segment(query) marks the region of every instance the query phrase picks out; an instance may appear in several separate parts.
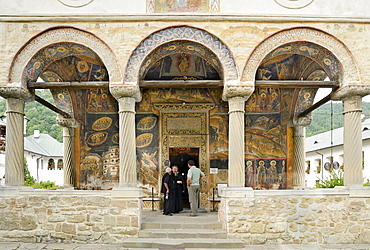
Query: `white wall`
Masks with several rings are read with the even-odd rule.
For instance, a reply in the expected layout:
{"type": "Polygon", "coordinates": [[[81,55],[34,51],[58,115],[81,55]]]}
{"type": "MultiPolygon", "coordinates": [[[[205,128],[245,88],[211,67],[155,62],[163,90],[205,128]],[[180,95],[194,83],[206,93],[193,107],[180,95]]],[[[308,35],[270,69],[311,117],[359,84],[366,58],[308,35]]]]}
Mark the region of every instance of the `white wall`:
{"type": "MultiPolygon", "coordinates": [[[[64,181],[64,170],[58,170],[57,167],[57,163],[60,158],[53,158],[55,163],[55,168],[57,169],[52,170],[48,170],[48,161],[51,157],[42,157],[42,166],[40,165],[38,169],[37,166],[37,159],[41,156],[36,154],[25,152],[25,156],[27,160],[28,168],[31,174],[38,182],[45,181],[51,181],[55,182],[56,185],[61,186],[63,185],[64,181]]],[[[41,165],[41,163],[40,158],[39,161],[41,165]]]]}
{"type": "MultiPolygon", "coordinates": [[[[311,169],[310,174],[305,173],[305,178],[307,187],[314,187],[317,179],[319,178],[321,179],[329,176],[329,172],[322,168],[322,171],[319,175],[316,170],[317,163],[316,159],[321,159],[321,155],[320,155],[315,152],[306,153],[306,162],[310,161],[311,165],[311,169]]],[[[329,161],[331,154],[333,157],[333,161],[337,161],[341,166],[343,163],[343,145],[332,148],[334,150],[326,149],[317,151],[325,156],[323,156],[324,160],[322,166],[329,161]]],[[[370,140],[363,141],[364,161],[364,168],[363,173],[364,183],[367,182],[367,179],[370,179],[370,140]]],[[[305,168],[307,170],[307,162],[305,168]]]]}

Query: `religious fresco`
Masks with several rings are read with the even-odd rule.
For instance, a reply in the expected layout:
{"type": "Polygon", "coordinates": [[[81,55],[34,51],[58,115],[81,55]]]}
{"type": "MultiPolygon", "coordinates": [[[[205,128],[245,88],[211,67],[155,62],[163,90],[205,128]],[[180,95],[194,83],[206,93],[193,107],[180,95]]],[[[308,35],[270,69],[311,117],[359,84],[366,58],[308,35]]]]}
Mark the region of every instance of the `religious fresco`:
{"type": "Polygon", "coordinates": [[[257,190],[268,189],[279,189],[286,188],[286,159],[255,159],[245,159],[245,182],[247,187],[252,187],[257,190]]]}
{"type": "Polygon", "coordinates": [[[210,1],[213,1],[211,0],[155,0],[154,3],[155,12],[158,13],[179,12],[189,12],[206,13],[210,12],[210,1]]]}
{"type": "Polygon", "coordinates": [[[24,82],[29,82],[36,81],[40,77],[45,81],[51,82],[56,80],[69,81],[108,81],[108,76],[107,71],[101,59],[90,49],[82,45],[70,43],[59,43],[50,45],[40,50],[30,61],[24,70],[23,77],[24,82]]]}
{"type": "Polygon", "coordinates": [[[221,80],[223,72],[220,61],[217,56],[204,46],[194,42],[186,41],[174,41],[165,44],[156,49],[145,59],[139,72],[141,79],[148,80],[221,80]]]}
{"type": "Polygon", "coordinates": [[[152,187],[155,193],[159,192],[158,188],[159,168],[158,152],[159,148],[159,133],[158,118],[155,114],[149,113],[142,114],[138,113],[135,118],[136,130],[136,149],[138,165],[139,182],[140,187],[144,189],[143,190],[145,195],[151,195],[152,187]]]}

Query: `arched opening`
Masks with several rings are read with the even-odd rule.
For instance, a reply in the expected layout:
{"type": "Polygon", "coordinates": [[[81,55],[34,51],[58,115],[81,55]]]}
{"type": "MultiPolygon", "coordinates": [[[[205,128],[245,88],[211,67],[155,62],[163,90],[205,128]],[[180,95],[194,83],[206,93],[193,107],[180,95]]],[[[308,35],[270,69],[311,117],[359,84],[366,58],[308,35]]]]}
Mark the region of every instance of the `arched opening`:
{"type": "MultiPolygon", "coordinates": [[[[118,152],[118,113],[117,100],[110,94],[109,85],[112,77],[116,82],[119,77],[114,58],[106,61],[108,66],[103,61],[108,58],[101,58],[99,54],[109,57],[111,55],[103,42],[84,32],[71,28],[60,28],[53,30],[49,30],[37,37],[25,47],[31,50],[36,50],[31,59],[27,59],[27,64],[22,73],[22,83],[26,84],[28,89],[32,92],[39,89],[52,92],[54,105],[46,102],[36,95],[36,100],[57,112],[60,118],[74,119],[79,123],[79,127],[73,131],[76,139],[72,142],[76,156],[73,160],[77,177],[76,186],[82,189],[109,189],[118,185],[118,176],[111,173],[104,175],[103,164],[108,158],[111,169],[119,170],[119,162],[111,159],[111,152],[118,152]],[[69,42],[62,38],[65,33],[72,33],[76,37],[75,41],[69,42]],[[34,48],[34,43],[40,40],[40,44],[48,43],[43,47],[34,48]],[[80,39],[81,43],[75,42],[80,39]],[[44,40],[39,39],[44,36],[44,40]]],[[[25,60],[26,56],[23,49],[17,56],[17,61],[25,60]]],[[[15,78],[15,72],[19,64],[14,64],[11,74],[15,78]]],[[[59,160],[57,168],[63,169],[63,161],[59,160]]]]}
{"type": "Polygon", "coordinates": [[[258,189],[283,189],[292,186],[293,147],[291,121],[298,118],[310,120],[310,111],[306,109],[312,107],[313,101],[318,88],[330,88],[334,90],[339,87],[339,80],[343,71],[339,60],[328,50],[314,43],[301,41],[282,44],[271,51],[261,60],[255,75],[255,91],[246,103],[245,126],[246,146],[245,150],[246,174],[246,185],[258,189]]]}
{"type": "MultiPolygon", "coordinates": [[[[193,159],[198,167],[207,174],[207,181],[202,184],[201,191],[201,208],[210,208],[210,200],[212,189],[216,183],[209,176],[209,167],[220,168],[220,172],[227,171],[227,129],[228,125],[227,102],[222,101],[224,72],[221,61],[211,50],[202,44],[186,40],[176,40],[164,44],[156,48],[143,60],[139,72],[139,84],[143,97],[142,101],[136,104],[136,137],[137,157],[140,168],[139,173],[140,184],[146,191],[146,195],[150,197],[152,187],[158,195],[158,185],[164,172],[163,163],[166,159],[171,161],[171,166],[175,165],[179,167],[180,173],[185,178],[188,170],[187,161],[193,159]],[[208,154],[211,149],[212,153],[208,154]]],[[[183,193],[184,206],[188,206],[187,192],[183,193]]],[[[227,178],[219,182],[224,184],[227,178]]]]}

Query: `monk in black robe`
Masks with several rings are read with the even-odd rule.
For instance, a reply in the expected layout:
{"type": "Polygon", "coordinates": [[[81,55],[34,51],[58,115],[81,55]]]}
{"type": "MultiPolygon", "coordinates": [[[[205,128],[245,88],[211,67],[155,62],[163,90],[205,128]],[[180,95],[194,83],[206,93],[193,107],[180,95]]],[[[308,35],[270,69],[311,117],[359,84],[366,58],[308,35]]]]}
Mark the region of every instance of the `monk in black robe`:
{"type": "Polygon", "coordinates": [[[178,213],[182,211],[183,209],[183,204],[182,195],[185,190],[185,183],[183,178],[178,171],[178,167],[174,165],[172,168],[173,176],[175,183],[175,205],[173,213],[178,213]]]}
{"type": "Polygon", "coordinates": [[[170,170],[168,173],[163,176],[162,183],[163,181],[162,189],[162,193],[164,193],[164,207],[163,214],[166,215],[172,216],[172,214],[175,210],[175,192],[176,184],[174,176],[170,170]]]}

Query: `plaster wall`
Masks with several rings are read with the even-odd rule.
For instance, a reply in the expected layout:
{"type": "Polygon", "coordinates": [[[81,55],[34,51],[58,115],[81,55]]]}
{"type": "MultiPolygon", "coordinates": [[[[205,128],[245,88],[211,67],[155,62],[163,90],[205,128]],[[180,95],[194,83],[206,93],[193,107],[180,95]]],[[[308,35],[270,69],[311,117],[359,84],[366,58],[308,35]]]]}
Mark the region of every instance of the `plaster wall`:
{"type": "MultiPolygon", "coordinates": [[[[184,25],[184,21],[176,21],[166,22],[166,17],[161,21],[149,21],[138,18],[133,21],[98,21],[81,17],[75,22],[66,21],[60,22],[56,22],[48,21],[38,22],[26,19],[20,19],[15,22],[9,21],[3,22],[0,16],[0,33],[3,34],[0,39],[0,53],[3,59],[0,63],[0,85],[4,86],[8,84],[9,71],[13,60],[18,51],[36,35],[46,30],[54,27],[67,26],[71,26],[93,34],[99,38],[110,47],[116,56],[123,73],[132,52],[139,44],[143,40],[150,34],[161,29],[171,26],[184,25]]],[[[367,56],[370,52],[369,40],[370,34],[368,23],[310,22],[301,23],[297,22],[259,22],[243,21],[239,22],[233,21],[205,21],[197,22],[189,16],[185,24],[191,26],[204,29],[222,40],[228,46],[234,57],[238,71],[240,76],[245,67],[248,58],[256,46],[269,36],[281,30],[296,27],[310,27],[327,32],[342,41],[352,54],[359,69],[359,73],[361,78],[360,84],[370,84],[370,63],[367,56]]],[[[334,51],[334,55],[341,57],[334,51]]]]}
{"type": "MultiPolygon", "coordinates": [[[[220,14],[239,14],[256,16],[261,15],[263,16],[270,15],[282,16],[280,15],[310,17],[314,16],[321,17],[368,17],[369,2],[365,0],[348,1],[344,0],[329,1],[321,0],[302,0],[294,2],[286,0],[265,0],[255,1],[233,0],[212,0],[219,7],[217,12],[220,14]]],[[[152,12],[149,4],[149,0],[129,1],[131,0],[112,0],[108,1],[100,0],[79,0],[75,1],[67,0],[49,0],[33,1],[23,0],[11,1],[1,0],[0,5],[5,7],[0,9],[0,14],[9,15],[48,14],[57,12],[59,15],[88,14],[110,15],[115,14],[144,14],[152,12]]]]}
{"type": "Polygon", "coordinates": [[[50,157],[54,159],[56,169],[52,170],[48,170],[48,160],[51,158],[49,157],[43,157],[42,166],[40,165],[38,169],[37,166],[37,159],[41,156],[36,154],[25,152],[25,156],[31,176],[35,178],[38,182],[44,181],[50,181],[55,182],[56,185],[61,186],[63,185],[64,181],[64,170],[58,170],[57,168],[57,164],[59,159],[62,159],[62,157],[50,157]]]}
{"type": "MultiPolygon", "coordinates": [[[[306,170],[307,168],[307,161],[310,161],[310,173],[305,172],[306,187],[314,187],[316,182],[319,178],[324,180],[330,176],[329,172],[322,167],[321,168],[321,173],[318,173],[317,168],[319,159],[322,159],[321,155],[314,152],[308,152],[305,159],[306,161],[306,170]]],[[[323,161],[322,166],[327,162],[329,162],[330,157],[333,156],[333,161],[337,161],[341,167],[343,164],[343,145],[339,145],[332,148],[332,149],[328,148],[323,150],[318,150],[319,153],[323,154],[323,161]]],[[[364,140],[363,143],[362,149],[364,153],[363,181],[365,184],[369,178],[370,180],[370,140],[364,140]]]]}

